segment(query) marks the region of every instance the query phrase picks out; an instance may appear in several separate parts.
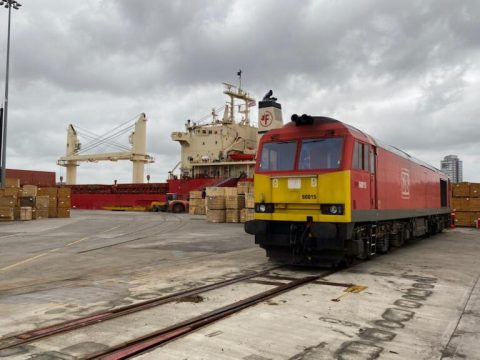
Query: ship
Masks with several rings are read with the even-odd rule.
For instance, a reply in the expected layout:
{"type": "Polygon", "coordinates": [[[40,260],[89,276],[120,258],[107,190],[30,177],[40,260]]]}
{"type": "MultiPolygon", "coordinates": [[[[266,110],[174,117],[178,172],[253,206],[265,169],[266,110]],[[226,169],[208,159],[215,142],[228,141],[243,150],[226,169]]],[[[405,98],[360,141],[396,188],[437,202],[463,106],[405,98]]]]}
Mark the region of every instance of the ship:
{"type": "MultiPolygon", "coordinates": [[[[168,174],[165,183],[140,183],[104,185],[82,185],[70,184],[72,192],[72,208],[82,209],[139,210],[147,210],[152,208],[152,204],[166,203],[170,200],[180,200],[185,206],[175,208],[186,212],[188,205],[188,195],[190,191],[204,191],[207,186],[235,186],[239,180],[252,181],[256,159],[257,143],[260,136],[271,128],[282,126],[281,107],[271,95],[271,90],[259,104],[259,119],[258,126],[252,123],[250,119],[251,110],[256,106],[256,100],[243,89],[239,86],[223,83],[223,93],[229,98],[223,107],[212,109],[206,121],[186,121],[184,130],[171,133],[171,139],[180,145],[180,160],[168,174]]],[[[72,163],[80,157],[61,157],[58,164],[75,169],[72,163]]],[[[70,126],[68,143],[76,149],[79,145],[72,137],[73,126],[70,126]]],[[[151,157],[142,152],[142,161],[151,161],[151,157]]],[[[69,149],[67,144],[67,154],[72,155],[74,150],[69,149]]],[[[146,121],[145,114],[140,120],[146,121]]]]}

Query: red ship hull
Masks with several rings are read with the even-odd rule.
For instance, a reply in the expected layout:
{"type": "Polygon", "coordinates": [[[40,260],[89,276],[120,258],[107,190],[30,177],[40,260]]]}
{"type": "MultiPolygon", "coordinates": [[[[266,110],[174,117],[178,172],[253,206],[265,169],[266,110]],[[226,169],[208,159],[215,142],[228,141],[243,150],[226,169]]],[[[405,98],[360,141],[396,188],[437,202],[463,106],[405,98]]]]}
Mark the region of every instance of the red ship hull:
{"type": "Polygon", "coordinates": [[[180,199],[188,200],[188,195],[190,191],[197,190],[202,190],[206,187],[219,185],[226,186],[236,185],[236,179],[214,178],[197,178],[195,179],[175,179],[167,180],[167,183],[140,184],[95,185],[71,185],[71,194],[72,208],[81,209],[96,209],[119,208],[143,207],[148,208],[153,201],[166,201],[166,193],[176,193],[180,199]],[[229,180],[233,184],[228,184],[229,180]]]}

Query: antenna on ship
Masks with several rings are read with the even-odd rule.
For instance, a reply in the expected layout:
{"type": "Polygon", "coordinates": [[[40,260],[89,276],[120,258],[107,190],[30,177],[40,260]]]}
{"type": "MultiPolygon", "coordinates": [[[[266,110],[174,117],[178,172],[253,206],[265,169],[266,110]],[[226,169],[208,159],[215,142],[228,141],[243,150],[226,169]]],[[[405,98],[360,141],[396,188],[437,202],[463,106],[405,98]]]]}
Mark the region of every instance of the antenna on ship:
{"type": "Polygon", "coordinates": [[[239,93],[241,93],[241,83],[242,77],[241,79],[242,74],[242,70],[240,68],[238,72],[237,71],[237,75],[239,78],[239,93]]]}

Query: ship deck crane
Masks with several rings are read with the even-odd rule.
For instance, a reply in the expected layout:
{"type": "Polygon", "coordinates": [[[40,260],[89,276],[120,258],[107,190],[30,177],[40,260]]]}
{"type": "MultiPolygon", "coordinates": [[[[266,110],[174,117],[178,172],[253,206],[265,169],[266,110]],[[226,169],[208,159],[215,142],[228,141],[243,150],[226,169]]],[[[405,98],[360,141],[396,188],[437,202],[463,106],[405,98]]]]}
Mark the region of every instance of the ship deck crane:
{"type": "MultiPolygon", "coordinates": [[[[144,167],[145,163],[153,163],[155,159],[146,153],[146,117],[143,112],[139,116],[135,124],[134,129],[130,136],[131,150],[127,151],[90,154],[80,154],[81,146],[76,129],[71,123],[67,130],[67,142],[66,155],[58,159],[57,164],[66,167],[67,178],[66,183],[70,185],[76,184],[77,176],[77,168],[80,162],[114,161],[123,160],[131,160],[133,165],[132,183],[144,183],[144,167]]],[[[105,138],[101,138],[97,143],[102,143],[105,138]]]]}

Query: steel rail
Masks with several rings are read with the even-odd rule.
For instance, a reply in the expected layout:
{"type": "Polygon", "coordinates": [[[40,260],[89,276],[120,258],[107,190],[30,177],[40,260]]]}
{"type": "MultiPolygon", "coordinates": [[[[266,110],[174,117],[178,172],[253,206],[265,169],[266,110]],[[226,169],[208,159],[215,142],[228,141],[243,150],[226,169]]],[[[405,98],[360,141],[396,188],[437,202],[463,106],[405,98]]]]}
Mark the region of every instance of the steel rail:
{"type": "Polygon", "coordinates": [[[271,268],[247,275],[243,275],[239,276],[212,284],[206,285],[172,294],[121,307],[108,311],[96,313],[83,317],[36,329],[13,335],[8,337],[0,338],[0,350],[6,349],[32,342],[47,337],[75,330],[116,318],[145,310],[190,296],[199,294],[264,275],[271,271],[283,267],[281,266],[276,266],[271,268]]]}
{"type": "MultiPolygon", "coordinates": [[[[276,288],[257,294],[245,299],[179,323],[138,338],[113,347],[103,352],[99,352],[91,355],[85,359],[92,360],[113,360],[124,359],[139,354],[170,341],[185,335],[214,322],[225,318],[242,310],[279,295],[292,290],[309,283],[322,284],[319,280],[337,271],[331,271],[320,275],[309,276],[294,280],[289,283],[278,286],[276,288]]],[[[351,284],[344,284],[345,287],[351,284]]],[[[327,281],[324,285],[328,285],[327,281]]]]}

